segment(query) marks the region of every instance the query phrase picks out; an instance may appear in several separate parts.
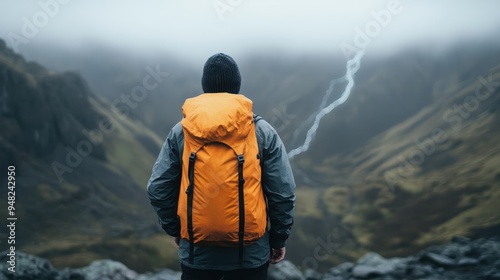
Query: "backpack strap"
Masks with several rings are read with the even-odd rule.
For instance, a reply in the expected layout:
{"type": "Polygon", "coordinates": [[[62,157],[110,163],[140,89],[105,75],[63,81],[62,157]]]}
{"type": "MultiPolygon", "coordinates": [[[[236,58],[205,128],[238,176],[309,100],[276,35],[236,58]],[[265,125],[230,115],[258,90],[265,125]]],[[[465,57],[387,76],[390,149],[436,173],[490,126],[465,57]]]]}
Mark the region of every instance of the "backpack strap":
{"type": "Polygon", "coordinates": [[[260,115],[254,114],[253,115],[253,119],[254,123],[257,123],[258,121],[263,119],[260,115]]]}
{"type": "Polygon", "coordinates": [[[189,238],[189,263],[193,265],[194,257],[194,241],[193,220],[192,216],[194,185],[194,166],[196,158],[196,153],[192,152],[189,157],[188,174],[189,185],[186,191],[187,197],[187,226],[189,238]]]}
{"type": "MultiPolygon", "coordinates": [[[[239,193],[238,191],[239,203],[239,227],[238,236],[239,258],[239,264],[242,265],[243,263],[244,241],[245,218],[244,189],[244,185],[245,181],[243,176],[244,158],[243,154],[237,156],[238,162],[238,185],[239,193]]],[[[253,114],[253,118],[254,126],[259,120],[263,119],[260,115],[253,114]]]]}
{"type": "Polygon", "coordinates": [[[238,185],[239,193],[238,191],[239,203],[239,229],[238,233],[239,253],[239,262],[241,266],[243,263],[244,236],[245,220],[244,194],[244,185],[245,181],[243,175],[244,156],[242,154],[237,156],[238,162],[238,185]]]}
{"type": "MultiPolygon", "coordinates": [[[[262,150],[261,143],[259,143],[259,139],[256,126],[257,122],[263,119],[262,117],[256,114],[253,114],[253,123],[254,121],[255,130],[257,141],[257,145],[259,149],[258,159],[262,159],[262,150]]],[[[260,160],[261,164],[261,168],[262,166],[262,160],[260,160]]]]}

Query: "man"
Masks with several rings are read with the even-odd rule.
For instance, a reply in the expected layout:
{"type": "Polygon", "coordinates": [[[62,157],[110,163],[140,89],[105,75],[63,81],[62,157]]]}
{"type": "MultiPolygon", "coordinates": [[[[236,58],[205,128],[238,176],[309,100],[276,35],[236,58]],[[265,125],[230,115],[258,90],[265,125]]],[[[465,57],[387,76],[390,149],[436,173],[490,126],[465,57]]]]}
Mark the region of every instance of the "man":
{"type": "Polygon", "coordinates": [[[295,202],[295,183],[285,147],[274,128],[251,111],[251,101],[239,93],[241,81],[238,66],[230,56],[220,53],[209,58],[203,67],[202,86],[204,94],[187,100],[183,107],[184,119],[172,128],[153,167],[152,174],[147,187],[150,201],[159,218],[159,223],[166,233],[172,236],[179,249],[178,253],[182,269],[182,279],[259,279],[267,279],[268,263],[275,264],[284,259],[286,241],[289,236],[293,222],[295,202]],[[235,217],[234,225],[220,226],[227,217],[235,217]],[[235,161],[223,159],[226,155],[235,161]],[[216,167],[208,170],[210,164],[216,167]],[[251,152],[254,145],[255,156],[251,152]],[[263,214],[258,214],[262,206],[263,214]]]}

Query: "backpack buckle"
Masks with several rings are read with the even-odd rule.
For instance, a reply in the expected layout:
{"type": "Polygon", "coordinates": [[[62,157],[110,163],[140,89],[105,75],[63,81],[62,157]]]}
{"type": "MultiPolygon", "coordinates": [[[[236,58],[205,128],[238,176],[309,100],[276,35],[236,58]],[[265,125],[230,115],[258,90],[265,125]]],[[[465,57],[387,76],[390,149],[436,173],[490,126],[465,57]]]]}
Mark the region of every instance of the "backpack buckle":
{"type": "Polygon", "coordinates": [[[238,162],[239,164],[243,164],[245,160],[244,161],[244,156],[243,155],[239,155],[237,156],[238,162]]]}
{"type": "Polygon", "coordinates": [[[196,158],[196,153],[194,152],[192,152],[189,157],[189,161],[192,162],[194,162],[196,158]]]}

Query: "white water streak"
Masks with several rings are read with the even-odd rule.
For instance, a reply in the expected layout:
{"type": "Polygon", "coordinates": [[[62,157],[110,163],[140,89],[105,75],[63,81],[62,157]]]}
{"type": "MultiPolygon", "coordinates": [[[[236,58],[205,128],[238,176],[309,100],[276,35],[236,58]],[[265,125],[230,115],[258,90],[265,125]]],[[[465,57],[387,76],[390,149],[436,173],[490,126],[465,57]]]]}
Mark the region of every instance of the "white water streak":
{"type": "Polygon", "coordinates": [[[324,116],[328,114],[334,109],[345,102],[346,102],[350,95],[351,91],[354,86],[354,76],[360,67],[360,61],[364,54],[364,51],[359,51],[353,58],[347,61],[346,70],[346,74],[342,79],[346,79],[348,82],[344,91],[339,98],[334,101],[327,106],[323,108],[324,104],[323,104],[331,94],[334,88],[334,85],[337,83],[339,79],[332,80],[330,83],[330,86],[326,93],[320,108],[322,108],[315,117],[313,124],[306,134],[306,138],[303,144],[299,147],[293,150],[288,153],[288,157],[291,159],[295,156],[305,152],[309,149],[311,143],[315,136],[321,120],[324,116]]]}
{"type": "MultiPolygon", "coordinates": [[[[292,138],[291,143],[296,143],[297,139],[304,129],[306,129],[314,120],[317,114],[322,110],[328,105],[328,101],[333,91],[335,85],[345,80],[345,76],[343,76],[343,77],[332,80],[328,89],[323,97],[322,101],[318,109],[305,120],[300,125],[294,132],[292,138]]],[[[314,138],[315,134],[312,137],[314,138]]]]}

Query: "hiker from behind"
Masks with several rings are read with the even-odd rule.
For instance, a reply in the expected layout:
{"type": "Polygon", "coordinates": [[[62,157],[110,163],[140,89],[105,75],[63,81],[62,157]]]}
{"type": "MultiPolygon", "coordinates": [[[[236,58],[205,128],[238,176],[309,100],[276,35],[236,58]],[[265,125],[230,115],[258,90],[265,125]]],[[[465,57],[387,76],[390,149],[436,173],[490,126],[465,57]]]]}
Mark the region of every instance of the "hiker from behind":
{"type": "Polygon", "coordinates": [[[295,202],[295,183],[286,150],[275,129],[267,122],[253,113],[252,101],[239,93],[241,81],[238,66],[230,56],[220,53],[209,58],[204,65],[202,80],[203,94],[186,100],[182,108],[183,119],[171,129],[154,164],[147,189],[150,201],[159,218],[159,223],[166,233],[172,236],[179,247],[178,253],[182,270],[182,279],[259,279],[266,279],[269,263],[274,264],[283,260],[286,252],[285,247],[293,222],[295,202]]]}

